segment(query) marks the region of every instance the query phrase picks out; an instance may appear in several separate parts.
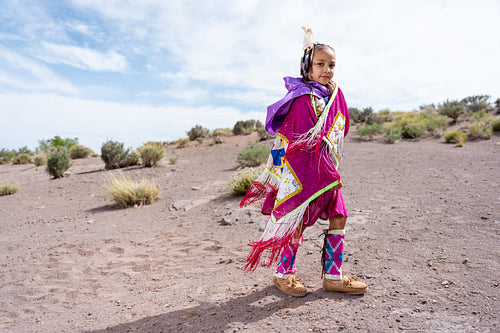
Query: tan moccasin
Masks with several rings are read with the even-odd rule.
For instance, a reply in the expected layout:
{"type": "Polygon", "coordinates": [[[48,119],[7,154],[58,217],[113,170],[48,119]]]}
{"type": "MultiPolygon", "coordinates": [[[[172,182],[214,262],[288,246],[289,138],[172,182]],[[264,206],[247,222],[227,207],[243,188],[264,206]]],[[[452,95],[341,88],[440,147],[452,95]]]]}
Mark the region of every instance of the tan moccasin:
{"type": "Polygon", "coordinates": [[[294,275],[290,276],[284,280],[276,276],[273,277],[273,281],[276,286],[283,292],[288,295],[296,297],[302,297],[306,295],[307,293],[306,287],[301,283],[297,281],[294,275]]]}
{"type": "Polygon", "coordinates": [[[330,291],[341,292],[351,294],[364,294],[368,288],[367,284],[363,282],[357,281],[357,277],[344,277],[342,281],[329,280],[325,279],[323,281],[323,289],[326,291],[330,291]]]}

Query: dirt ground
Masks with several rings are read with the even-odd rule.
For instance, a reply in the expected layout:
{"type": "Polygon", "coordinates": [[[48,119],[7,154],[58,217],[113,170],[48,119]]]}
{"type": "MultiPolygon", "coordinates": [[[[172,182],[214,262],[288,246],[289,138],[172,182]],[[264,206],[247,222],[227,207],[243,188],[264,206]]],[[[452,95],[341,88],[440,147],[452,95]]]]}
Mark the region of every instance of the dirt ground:
{"type": "Polygon", "coordinates": [[[161,165],[156,168],[131,167],[120,171],[106,171],[100,158],[76,159],[68,177],[52,180],[42,167],[37,171],[33,165],[0,165],[0,184],[16,184],[20,188],[16,195],[0,196],[0,332],[9,332],[329,332],[499,332],[500,228],[500,135],[487,141],[467,142],[462,149],[436,139],[400,142],[394,145],[362,141],[351,134],[345,145],[345,156],[340,169],[344,184],[343,193],[351,215],[347,222],[344,273],[357,276],[369,284],[369,291],[363,297],[324,292],[321,288],[320,233],[327,223],[320,221],[306,231],[297,259],[298,274],[310,292],[304,298],[295,298],[282,294],[272,283],[273,269],[260,267],[250,275],[240,269],[249,250],[247,242],[258,238],[267,219],[254,208],[239,209],[239,198],[228,195],[227,180],[235,172],[236,156],[255,135],[225,138],[224,143],[211,147],[196,143],[182,149],[169,148],[161,165]],[[135,179],[146,178],[162,187],[161,200],[149,206],[124,209],[114,206],[104,187],[107,177],[121,172],[135,179]],[[168,164],[171,156],[179,156],[178,164],[168,164]]]}

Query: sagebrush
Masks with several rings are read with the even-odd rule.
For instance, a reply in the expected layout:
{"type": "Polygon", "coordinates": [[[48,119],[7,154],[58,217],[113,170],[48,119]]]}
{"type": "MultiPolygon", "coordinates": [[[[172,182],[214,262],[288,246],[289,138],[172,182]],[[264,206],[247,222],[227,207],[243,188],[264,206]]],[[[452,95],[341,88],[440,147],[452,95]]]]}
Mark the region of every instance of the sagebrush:
{"type": "Polygon", "coordinates": [[[49,174],[55,178],[62,178],[65,172],[70,168],[72,164],[72,160],[69,153],[66,149],[62,147],[53,148],[47,158],[47,165],[46,169],[49,174]]]}
{"type": "Polygon", "coordinates": [[[239,167],[253,167],[258,166],[266,162],[268,158],[270,153],[270,149],[266,146],[256,143],[249,143],[248,147],[243,151],[238,154],[237,159],[237,163],[239,167]]]}

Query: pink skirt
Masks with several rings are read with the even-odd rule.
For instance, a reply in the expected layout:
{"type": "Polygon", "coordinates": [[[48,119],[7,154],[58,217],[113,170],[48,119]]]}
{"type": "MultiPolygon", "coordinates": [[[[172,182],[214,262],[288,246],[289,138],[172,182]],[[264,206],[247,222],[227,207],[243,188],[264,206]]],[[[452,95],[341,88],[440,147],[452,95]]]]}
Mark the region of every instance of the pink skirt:
{"type": "MultiPolygon", "coordinates": [[[[341,190],[334,191],[330,190],[322,194],[310,203],[304,215],[303,220],[305,226],[312,226],[318,219],[326,220],[330,217],[341,215],[346,217],[349,216],[344,201],[341,190]]],[[[274,207],[275,197],[275,193],[270,192],[267,196],[263,204],[261,212],[265,215],[270,215],[274,207]]]]}

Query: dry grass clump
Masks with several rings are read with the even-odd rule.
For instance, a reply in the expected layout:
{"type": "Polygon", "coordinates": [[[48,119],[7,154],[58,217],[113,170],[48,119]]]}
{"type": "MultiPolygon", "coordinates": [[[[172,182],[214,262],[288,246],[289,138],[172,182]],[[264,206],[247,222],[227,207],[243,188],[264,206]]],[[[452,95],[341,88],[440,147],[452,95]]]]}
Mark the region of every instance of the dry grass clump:
{"type": "Polygon", "coordinates": [[[252,182],[256,180],[264,170],[266,166],[262,166],[255,168],[245,168],[241,169],[237,172],[229,179],[228,184],[228,189],[232,195],[237,196],[246,194],[247,190],[251,186],[252,182]]]}
{"type": "Polygon", "coordinates": [[[455,143],[457,146],[462,147],[467,139],[467,134],[461,131],[457,130],[453,130],[445,134],[444,137],[446,143],[455,143]]]}
{"type": "Polygon", "coordinates": [[[0,186],[0,196],[15,194],[18,190],[18,189],[16,186],[7,184],[5,185],[0,186]]]}
{"type": "Polygon", "coordinates": [[[124,208],[140,206],[152,204],[154,202],[159,198],[160,191],[160,187],[145,179],[139,181],[135,181],[122,175],[118,176],[111,176],[108,181],[107,188],[116,204],[124,208]]]}

